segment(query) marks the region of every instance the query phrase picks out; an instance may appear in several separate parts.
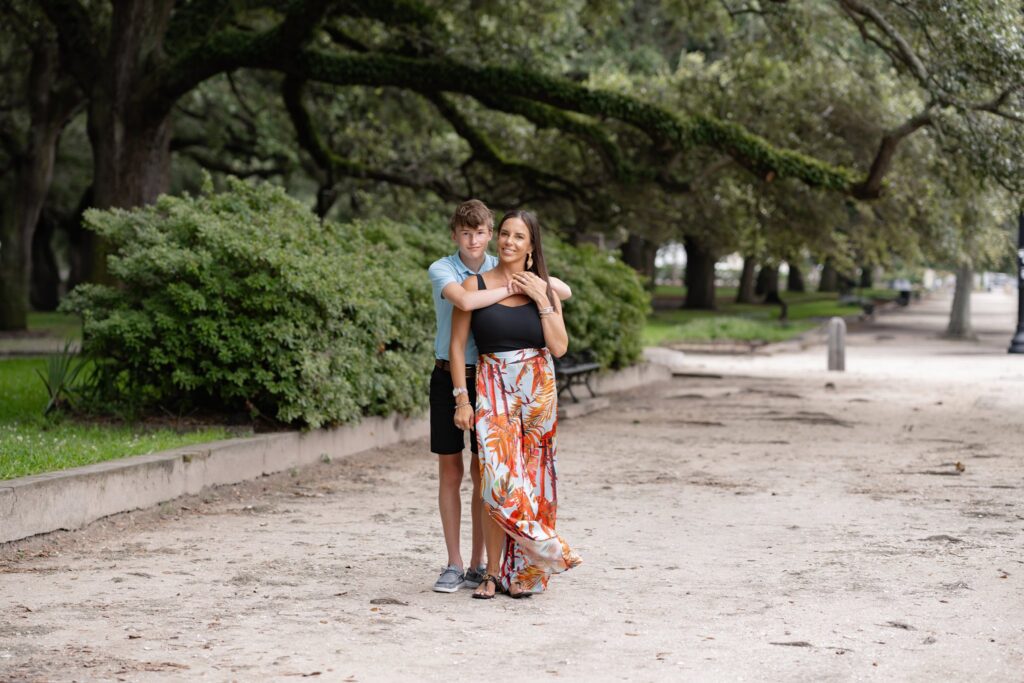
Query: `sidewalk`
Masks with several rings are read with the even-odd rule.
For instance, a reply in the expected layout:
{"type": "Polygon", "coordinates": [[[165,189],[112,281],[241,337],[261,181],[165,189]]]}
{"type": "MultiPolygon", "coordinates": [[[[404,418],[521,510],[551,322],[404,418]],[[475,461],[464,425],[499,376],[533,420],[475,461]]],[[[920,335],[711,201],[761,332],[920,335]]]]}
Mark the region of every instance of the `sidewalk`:
{"type": "MultiPolygon", "coordinates": [[[[972,323],[978,337],[977,341],[952,341],[941,338],[948,322],[951,299],[949,293],[935,295],[909,307],[887,310],[871,322],[852,325],[848,333],[846,366],[848,375],[878,378],[900,378],[959,382],[1024,382],[1024,364],[1019,356],[1009,356],[1006,352],[1016,327],[1017,297],[1000,291],[989,293],[975,293],[972,297],[972,323]]],[[[744,355],[733,356],[689,355],[691,359],[700,359],[693,366],[711,372],[752,373],[761,375],[826,371],[827,365],[826,346],[817,346],[803,351],[793,350],[772,354],[768,357],[744,355]]],[[[1018,385],[1020,393],[1024,393],[1024,386],[1018,385]]]]}
{"type": "Polygon", "coordinates": [[[559,435],[560,532],[585,558],[582,567],[552,579],[549,593],[527,600],[471,601],[468,590],[444,596],[429,591],[444,558],[436,507],[436,465],[424,440],[177,500],[158,509],[114,516],[75,533],[55,533],[0,548],[0,680],[259,681],[312,677],[328,681],[483,680],[513,674],[539,680],[657,681],[696,680],[1019,680],[1024,653],[1024,503],[1024,357],[1006,355],[1014,309],[992,294],[974,297],[978,343],[952,343],[933,338],[944,326],[943,302],[935,301],[882,317],[874,328],[851,333],[846,373],[826,373],[824,347],[764,357],[685,356],[687,370],[724,375],[721,379],[684,377],[613,398],[611,408],[564,424],[559,435]]]}

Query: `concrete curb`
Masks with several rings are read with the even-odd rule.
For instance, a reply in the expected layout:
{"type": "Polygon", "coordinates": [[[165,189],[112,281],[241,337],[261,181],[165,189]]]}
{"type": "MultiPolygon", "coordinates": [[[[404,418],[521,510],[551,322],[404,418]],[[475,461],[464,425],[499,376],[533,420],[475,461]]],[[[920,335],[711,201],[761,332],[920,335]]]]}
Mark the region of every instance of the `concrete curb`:
{"type": "Polygon", "coordinates": [[[129,457],[87,466],[0,482],[0,543],[61,529],[70,530],[115,513],[152,506],[182,495],[198,493],[203,487],[234,483],[318,462],[325,457],[339,458],[365,450],[421,437],[428,433],[429,424],[426,418],[368,417],[356,425],[305,432],[289,432],[213,442],[146,455],[129,457]]]}
{"type": "MultiPolygon", "coordinates": [[[[333,459],[426,436],[429,432],[429,421],[424,417],[409,418],[394,415],[386,417],[368,417],[358,424],[301,433],[291,432],[220,441],[147,455],[130,457],[62,471],[0,481],[0,544],[51,531],[76,529],[108,515],[156,505],[183,495],[199,493],[205,487],[235,483],[319,462],[326,457],[333,459]]],[[[623,391],[648,383],[671,379],[671,372],[665,367],[643,364],[599,376],[593,383],[599,394],[623,391]]]]}

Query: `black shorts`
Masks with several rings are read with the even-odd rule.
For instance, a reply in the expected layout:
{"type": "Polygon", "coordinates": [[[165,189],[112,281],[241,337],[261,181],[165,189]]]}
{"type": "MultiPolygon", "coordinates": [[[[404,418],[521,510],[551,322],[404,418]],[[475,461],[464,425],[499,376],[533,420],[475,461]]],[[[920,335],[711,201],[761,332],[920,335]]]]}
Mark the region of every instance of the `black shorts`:
{"type": "MultiPolygon", "coordinates": [[[[430,379],[430,436],[431,452],[438,454],[448,454],[463,453],[466,433],[454,425],[455,399],[452,394],[453,386],[450,373],[435,366],[430,379]]],[[[476,393],[475,386],[475,371],[471,373],[467,367],[468,401],[475,406],[476,393]]],[[[471,429],[469,433],[471,453],[478,453],[475,430],[471,429]]],[[[460,402],[465,399],[460,396],[460,402]]]]}

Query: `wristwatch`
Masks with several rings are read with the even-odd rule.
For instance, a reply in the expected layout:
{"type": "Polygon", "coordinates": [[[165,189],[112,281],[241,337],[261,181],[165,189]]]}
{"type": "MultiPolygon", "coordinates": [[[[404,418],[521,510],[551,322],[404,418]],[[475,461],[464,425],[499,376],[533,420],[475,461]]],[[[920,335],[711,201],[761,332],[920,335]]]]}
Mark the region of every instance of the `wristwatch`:
{"type": "Polygon", "coordinates": [[[461,394],[468,394],[468,390],[464,387],[454,387],[452,393],[453,397],[457,397],[461,394]]]}

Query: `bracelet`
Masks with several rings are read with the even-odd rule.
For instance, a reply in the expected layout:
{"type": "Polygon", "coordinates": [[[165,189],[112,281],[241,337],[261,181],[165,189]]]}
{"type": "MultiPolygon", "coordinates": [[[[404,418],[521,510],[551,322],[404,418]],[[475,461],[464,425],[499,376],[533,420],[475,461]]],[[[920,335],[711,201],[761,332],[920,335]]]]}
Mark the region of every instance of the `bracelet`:
{"type": "Polygon", "coordinates": [[[539,313],[541,317],[551,314],[554,310],[554,306],[549,306],[538,310],[540,311],[539,312],[539,313]]]}
{"type": "Polygon", "coordinates": [[[455,406],[456,408],[465,407],[471,406],[471,403],[467,401],[468,402],[456,403],[455,406]]]}

